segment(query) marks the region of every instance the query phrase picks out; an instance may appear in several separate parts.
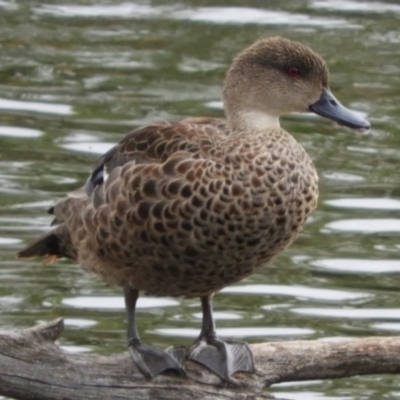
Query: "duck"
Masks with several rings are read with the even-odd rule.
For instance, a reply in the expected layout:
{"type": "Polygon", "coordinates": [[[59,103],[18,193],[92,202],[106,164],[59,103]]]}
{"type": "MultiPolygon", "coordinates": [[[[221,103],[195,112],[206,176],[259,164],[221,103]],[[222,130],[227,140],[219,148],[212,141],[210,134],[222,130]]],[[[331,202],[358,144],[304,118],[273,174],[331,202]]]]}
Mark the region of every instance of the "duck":
{"type": "Polygon", "coordinates": [[[329,88],[329,70],[323,58],[306,45],[281,37],[267,37],[256,41],[236,56],[227,72],[222,90],[225,118],[194,117],[176,121],[157,122],[134,130],[98,159],[84,186],[68,194],[48,211],[54,216],[51,231],[19,252],[17,256],[22,258],[43,257],[49,262],[65,257],[77,262],[87,271],[96,274],[108,284],[123,287],[128,323],[128,349],[134,364],[145,378],[151,379],[169,369],[185,376],[185,358],[200,363],[217,375],[224,382],[230,382],[236,371],[255,373],[254,357],[246,342],[221,340],[217,335],[212,309],[213,295],[225,287],[236,283],[268,266],[272,259],[285,250],[297,237],[317,204],[318,194],[318,176],[311,158],[293,136],[280,126],[280,116],[293,112],[314,113],[357,131],[370,130],[370,123],[358,114],[346,108],[336,99],[329,88]],[[136,321],[136,304],[141,293],[153,295],[201,299],[202,325],[198,338],[184,354],[176,349],[164,350],[142,343],[136,321]]]}

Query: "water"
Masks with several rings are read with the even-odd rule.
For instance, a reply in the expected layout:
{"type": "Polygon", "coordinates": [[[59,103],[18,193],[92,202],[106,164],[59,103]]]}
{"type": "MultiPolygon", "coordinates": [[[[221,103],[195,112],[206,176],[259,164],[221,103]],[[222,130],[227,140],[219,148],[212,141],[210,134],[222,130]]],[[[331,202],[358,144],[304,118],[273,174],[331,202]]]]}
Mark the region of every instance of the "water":
{"type": "MultiPolygon", "coordinates": [[[[373,125],[371,134],[361,137],[314,116],[293,115],[283,119],[283,126],[294,134],[314,159],[321,178],[319,207],[296,243],[267,269],[235,286],[224,289],[214,300],[219,335],[250,341],[358,337],[370,335],[397,335],[400,330],[400,299],[398,295],[398,274],[400,270],[400,190],[398,184],[398,171],[400,167],[400,49],[400,3],[395,1],[226,1],[110,1],[34,1],[0,0],[0,301],[1,329],[23,328],[61,316],[65,318],[66,328],[59,342],[66,351],[108,354],[125,351],[126,327],[121,290],[105,286],[94,277],[83,274],[79,267],[66,261],[43,267],[41,262],[16,260],[14,255],[23,245],[47,230],[51,219],[46,210],[60,197],[84,181],[94,160],[133,127],[163,119],[177,119],[195,115],[221,116],[220,87],[225,71],[234,54],[259,37],[270,35],[282,35],[309,44],[326,58],[331,70],[331,88],[343,103],[368,116],[373,125]]],[[[200,329],[201,319],[198,300],[140,298],[138,315],[140,332],[147,343],[163,347],[180,344],[189,345],[200,329]]],[[[323,400],[398,399],[400,379],[395,376],[367,376],[340,380],[293,383],[271,387],[272,392],[294,400],[323,400]]]]}

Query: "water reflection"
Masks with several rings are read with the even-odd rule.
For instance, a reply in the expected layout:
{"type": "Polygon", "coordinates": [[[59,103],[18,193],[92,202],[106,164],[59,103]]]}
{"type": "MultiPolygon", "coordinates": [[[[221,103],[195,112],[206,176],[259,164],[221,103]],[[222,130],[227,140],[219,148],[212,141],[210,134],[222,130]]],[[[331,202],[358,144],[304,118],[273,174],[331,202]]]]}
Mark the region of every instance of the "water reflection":
{"type": "MultiPolygon", "coordinates": [[[[287,336],[293,338],[299,336],[305,336],[314,334],[314,330],[303,328],[272,327],[250,327],[248,328],[244,327],[242,328],[218,328],[218,334],[220,337],[231,338],[247,338],[256,337],[262,340],[263,338],[272,337],[285,337],[287,336]]],[[[189,329],[181,328],[177,329],[169,328],[163,328],[155,330],[157,334],[174,337],[196,338],[199,334],[199,329],[189,329]]]]}
{"type": "Polygon", "coordinates": [[[344,396],[328,396],[320,392],[312,392],[306,391],[298,393],[288,392],[282,392],[280,391],[275,393],[278,395],[283,398],[287,398],[293,400],[352,400],[353,398],[348,396],[342,397],[344,396]]]}
{"type": "Polygon", "coordinates": [[[71,318],[65,318],[64,321],[65,326],[77,328],[86,328],[94,326],[98,323],[96,322],[98,321],[85,319],[71,318]]]}
{"type": "Polygon", "coordinates": [[[317,26],[324,28],[355,28],[361,26],[350,23],[344,19],[338,18],[327,18],[312,16],[305,14],[300,14],[245,7],[196,7],[185,9],[183,7],[169,6],[152,7],[144,4],[123,3],[114,5],[96,5],[88,6],[66,5],[54,6],[56,5],[43,5],[35,9],[35,12],[39,14],[49,14],[61,17],[71,17],[130,18],[166,18],[199,22],[207,22],[219,24],[257,24],[317,26]]]}
{"type": "Polygon", "coordinates": [[[327,395],[317,390],[312,391],[313,387],[323,384],[323,381],[315,381],[290,382],[273,385],[271,389],[272,393],[279,398],[289,399],[294,400],[352,400],[352,397],[334,396],[327,395]],[[291,391],[287,391],[290,387],[291,391]]]}
{"type": "MultiPolygon", "coordinates": [[[[91,348],[82,346],[66,345],[62,345],[58,347],[67,352],[72,353],[78,354],[81,353],[91,352],[92,350],[91,348]]],[[[1,396],[0,398],[1,400],[1,396]]]]}
{"type": "Polygon", "coordinates": [[[72,106],[64,104],[56,104],[52,102],[50,103],[23,101],[0,98],[0,110],[7,110],[24,111],[41,113],[48,114],[71,115],[73,114],[73,110],[72,106]]]}
{"type": "MultiPolygon", "coordinates": [[[[3,329],[22,328],[60,316],[66,317],[66,328],[59,341],[65,350],[74,352],[117,353],[125,351],[126,323],[121,289],[107,287],[72,263],[62,262],[43,268],[41,260],[23,261],[14,259],[15,250],[47,230],[52,217],[45,213],[60,196],[84,183],[96,157],[105,152],[133,127],[165,119],[178,119],[195,115],[223,116],[220,87],[228,64],[235,53],[260,36],[283,35],[309,44],[326,58],[331,68],[331,86],[344,103],[368,113],[374,124],[374,133],[364,138],[349,134],[326,121],[309,115],[288,116],[281,124],[294,134],[314,160],[321,179],[321,202],[304,232],[287,253],[273,261],[268,268],[217,295],[214,302],[219,334],[225,337],[237,337],[248,341],[329,338],[370,334],[398,334],[400,315],[397,281],[400,255],[400,194],[398,183],[400,136],[397,128],[400,124],[399,40],[400,6],[398,2],[341,0],[246,2],[246,6],[226,0],[196,3],[115,1],[28,2],[0,0],[0,43],[3,61],[0,66],[0,160],[0,310],[3,329]]],[[[165,299],[141,297],[139,301],[142,338],[148,343],[164,346],[186,344],[199,334],[199,300],[165,299]]],[[[276,386],[272,391],[283,398],[303,400],[370,400],[396,397],[399,377],[380,377],[276,386]]]]}
{"type": "MultiPolygon", "coordinates": [[[[217,320],[234,320],[241,319],[243,318],[239,315],[231,312],[222,312],[218,311],[220,312],[214,312],[213,315],[214,319],[217,320]]],[[[196,313],[192,315],[197,319],[201,321],[202,319],[202,313],[196,313]]]]}
{"type": "Polygon", "coordinates": [[[336,172],[328,172],[323,174],[324,178],[326,178],[332,180],[340,181],[345,182],[360,182],[365,181],[364,177],[348,173],[338,171],[336,172]]]}
{"type": "Polygon", "coordinates": [[[313,0],[313,7],[318,8],[351,12],[357,12],[380,13],[384,13],[391,12],[400,13],[400,5],[387,2],[365,1],[343,0],[313,0]]]}
{"type": "Polygon", "coordinates": [[[365,209],[388,210],[400,210],[400,200],[384,198],[348,198],[344,199],[340,199],[326,200],[325,204],[335,207],[343,208],[360,209],[365,209]]]}
{"type": "Polygon", "coordinates": [[[398,333],[400,330],[400,322],[398,323],[380,323],[372,324],[371,327],[379,331],[388,331],[392,332],[393,335],[398,335],[398,333]]]}
{"type": "Polygon", "coordinates": [[[105,153],[114,146],[114,143],[98,142],[84,142],[80,141],[76,143],[64,143],[59,146],[63,148],[69,150],[88,153],[98,154],[100,155],[105,153]]]}
{"type": "Polygon", "coordinates": [[[364,298],[370,295],[366,293],[353,293],[349,291],[327,289],[327,288],[322,289],[307,287],[276,285],[243,285],[239,286],[228,287],[222,290],[222,293],[243,293],[248,295],[251,294],[276,295],[295,297],[299,300],[302,299],[315,299],[323,301],[343,301],[364,298]]]}
{"type": "Polygon", "coordinates": [[[334,232],[338,231],[343,232],[366,233],[370,234],[377,233],[383,233],[400,232],[400,219],[395,219],[391,218],[385,219],[364,219],[357,219],[339,220],[326,224],[323,231],[328,231],[334,232]]]}
{"type": "Polygon", "coordinates": [[[372,319],[387,320],[387,319],[394,320],[400,320],[400,309],[368,308],[357,308],[353,309],[349,308],[294,308],[290,310],[294,313],[309,316],[314,316],[326,318],[330,318],[366,320],[372,319]]]}
{"type": "Polygon", "coordinates": [[[8,246],[22,243],[22,240],[21,240],[17,238],[12,238],[0,237],[0,246],[8,246]]]}
{"type": "Polygon", "coordinates": [[[309,264],[315,267],[329,270],[355,274],[375,274],[396,273],[400,273],[400,260],[382,260],[360,259],[321,259],[313,261],[309,264]]]}
{"type": "MultiPolygon", "coordinates": [[[[119,309],[124,310],[125,308],[124,299],[121,297],[77,297],[73,298],[66,298],[62,300],[62,304],[71,307],[75,307],[87,309],[110,310],[117,310],[119,309]]],[[[162,298],[141,297],[137,303],[137,309],[146,308],[151,308],[162,307],[175,306],[179,304],[178,300],[162,298]]]]}
{"type": "Polygon", "coordinates": [[[110,18],[114,17],[129,18],[133,17],[137,18],[154,17],[159,16],[171,9],[170,7],[162,7],[156,8],[148,5],[142,4],[129,3],[125,3],[110,5],[101,5],[97,4],[89,6],[73,5],[61,5],[57,6],[44,4],[34,9],[37,14],[49,14],[62,17],[88,17],[93,18],[97,17],[110,18]]]}
{"type": "Polygon", "coordinates": [[[0,136],[6,136],[22,138],[35,138],[40,137],[43,133],[43,132],[37,129],[24,128],[20,127],[0,126],[0,136]]]}
{"type": "Polygon", "coordinates": [[[173,18],[193,21],[208,22],[220,24],[247,24],[245,23],[268,25],[292,25],[317,26],[327,28],[355,28],[359,26],[350,24],[346,20],[342,19],[320,18],[303,14],[299,14],[275,11],[244,7],[200,7],[189,10],[179,11],[173,13],[173,18]]]}

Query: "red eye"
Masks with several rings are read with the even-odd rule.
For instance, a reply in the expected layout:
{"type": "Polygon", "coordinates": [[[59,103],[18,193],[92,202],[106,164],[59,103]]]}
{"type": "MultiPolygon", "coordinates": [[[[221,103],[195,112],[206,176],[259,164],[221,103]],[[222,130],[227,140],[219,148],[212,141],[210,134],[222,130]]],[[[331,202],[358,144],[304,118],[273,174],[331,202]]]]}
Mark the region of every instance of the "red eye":
{"type": "Polygon", "coordinates": [[[298,68],[296,67],[290,67],[287,71],[290,76],[293,77],[298,77],[300,74],[300,72],[298,68]]]}

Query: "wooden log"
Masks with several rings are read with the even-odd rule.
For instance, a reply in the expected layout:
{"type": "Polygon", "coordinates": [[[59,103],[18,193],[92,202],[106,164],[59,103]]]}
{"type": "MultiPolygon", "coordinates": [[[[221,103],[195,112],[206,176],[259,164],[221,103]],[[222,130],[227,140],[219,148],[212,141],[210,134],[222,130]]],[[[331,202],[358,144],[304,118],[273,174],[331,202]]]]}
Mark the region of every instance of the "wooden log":
{"type": "Polygon", "coordinates": [[[191,400],[204,399],[223,400],[235,399],[270,400],[275,398],[264,391],[266,387],[275,383],[293,381],[340,378],[365,374],[398,373],[400,369],[400,337],[377,337],[324,341],[302,341],[278,342],[254,344],[250,346],[255,357],[257,371],[254,375],[238,373],[234,378],[234,385],[223,386],[217,377],[200,365],[187,361],[185,366],[189,377],[184,378],[171,374],[159,376],[151,381],[146,381],[133,364],[128,353],[115,356],[102,356],[87,354],[70,354],[59,348],[55,343],[63,329],[63,319],[58,319],[51,322],[17,332],[0,332],[0,394],[17,399],[66,400],[133,400],[137,399],[150,400],[191,400]]]}

